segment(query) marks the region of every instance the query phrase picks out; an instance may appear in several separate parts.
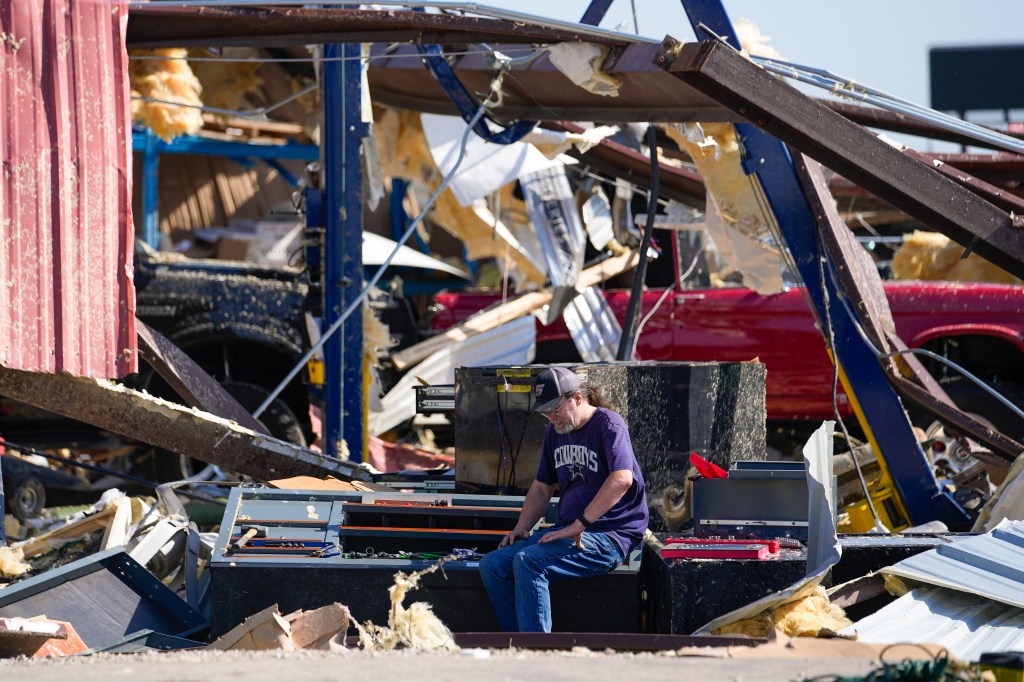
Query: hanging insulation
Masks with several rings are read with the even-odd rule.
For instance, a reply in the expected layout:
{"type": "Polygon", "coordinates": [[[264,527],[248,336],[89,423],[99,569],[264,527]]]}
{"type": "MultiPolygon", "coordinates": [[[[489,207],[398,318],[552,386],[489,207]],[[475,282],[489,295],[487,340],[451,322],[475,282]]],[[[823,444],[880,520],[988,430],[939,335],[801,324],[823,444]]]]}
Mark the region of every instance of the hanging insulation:
{"type": "Polygon", "coordinates": [[[170,141],[176,137],[197,133],[202,127],[201,101],[202,87],[185,59],[187,52],[182,48],[168,48],[162,49],[129,51],[131,57],[163,57],[163,59],[130,59],[129,72],[132,101],[132,120],[145,125],[163,140],[170,141]]]}
{"type": "Polygon", "coordinates": [[[909,280],[936,280],[984,282],[1021,285],[1023,281],[974,253],[963,259],[964,248],[944,235],[932,232],[914,231],[903,243],[894,255],[891,265],[893,274],[896,279],[909,280]]]}
{"type": "MultiPolygon", "coordinates": [[[[243,111],[250,108],[246,103],[247,96],[261,93],[265,81],[256,73],[263,64],[257,61],[252,62],[216,61],[190,59],[188,64],[199,82],[203,96],[203,103],[208,107],[233,111],[243,111]]],[[[222,51],[223,58],[250,58],[259,56],[258,51],[250,48],[228,48],[222,51]]],[[[210,53],[202,49],[193,49],[188,52],[189,58],[210,57],[210,53]]]]}

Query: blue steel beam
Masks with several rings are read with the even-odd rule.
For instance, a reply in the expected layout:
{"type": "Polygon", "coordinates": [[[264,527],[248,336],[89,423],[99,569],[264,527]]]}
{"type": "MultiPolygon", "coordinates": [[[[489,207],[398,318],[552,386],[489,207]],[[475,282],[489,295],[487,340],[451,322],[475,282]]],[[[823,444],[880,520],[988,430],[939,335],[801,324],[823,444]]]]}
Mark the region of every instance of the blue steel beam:
{"type": "MultiPolygon", "coordinates": [[[[324,216],[324,329],[330,328],[359,295],[363,287],[362,261],[361,257],[362,217],[360,143],[368,131],[361,117],[361,46],[357,44],[324,45],[324,61],[322,69],[322,100],[324,108],[323,146],[324,216]]],[[[340,442],[347,444],[349,459],[363,462],[365,451],[365,428],[362,355],[363,341],[361,314],[353,314],[343,323],[340,334],[333,334],[324,345],[324,364],[326,380],[323,425],[325,451],[334,456],[341,456],[340,442]]]]}
{"type": "Polygon", "coordinates": [[[168,142],[156,137],[147,129],[142,131],[132,130],[133,151],[145,152],[148,145],[152,145],[155,152],[162,154],[189,154],[261,159],[314,161],[319,159],[319,147],[315,145],[290,142],[279,145],[270,145],[207,139],[195,136],[181,136],[168,142]]]}
{"type": "MultiPolygon", "coordinates": [[[[831,277],[822,277],[822,270],[834,267],[825,251],[820,249],[813,214],[805,198],[787,149],[782,142],[748,123],[736,123],[735,128],[746,157],[745,170],[756,177],[777,220],[785,245],[791,253],[813,304],[819,321],[830,321],[834,336],[833,359],[839,366],[853,391],[862,427],[879,449],[912,525],[939,519],[951,527],[962,527],[970,518],[950,495],[939,487],[897,395],[888,382],[878,358],[857,332],[856,320],[851,319],[839,296],[843,295],[831,277]]],[[[739,50],[735,31],[720,0],[683,0],[684,9],[698,38],[712,38],[700,28],[701,24],[739,50]]]]}

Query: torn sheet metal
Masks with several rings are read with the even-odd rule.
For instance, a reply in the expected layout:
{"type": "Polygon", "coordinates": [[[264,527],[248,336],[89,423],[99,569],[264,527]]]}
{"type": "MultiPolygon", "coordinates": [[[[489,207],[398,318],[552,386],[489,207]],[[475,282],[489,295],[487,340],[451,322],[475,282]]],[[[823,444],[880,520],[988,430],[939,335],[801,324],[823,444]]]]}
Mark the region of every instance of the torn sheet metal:
{"type": "Polygon", "coordinates": [[[102,647],[138,630],[147,629],[179,637],[187,637],[208,628],[208,622],[192,609],[179,597],[121,549],[115,548],[78,560],[3,589],[0,593],[0,617],[30,617],[41,614],[71,623],[83,641],[92,648],[102,647]]]}
{"type": "Polygon", "coordinates": [[[787,588],[720,617],[696,630],[693,634],[710,634],[727,625],[755,616],[763,611],[813,595],[828,571],[841,557],[841,548],[836,531],[834,507],[831,491],[832,484],[831,469],[834,422],[824,422],[812,435],[803,450],[808,476],[809,501],[808,518],[815,522],[816,527],[809,527],[808,561],[805,577],[787,588]]]}
{"type": "Polygon", "coordinates": [[[763,295],[779,293],[784,289],[783,273],[787,268],[776,237],[778,230],[775,217],[764,198],[755,176],[747,173],[735,128],[728,123],[667,126],[668,136],[693,158],[708,190],[706,227],[726,262],[743,275],[743,285],[763,295]]]}
{"type": "Polygon", "coordinates": [[[410,369],[394,387],[382,399],[383,411],[370,414],[368,428],[369,434],[380,435],[416,415],[414,386],[419,385],[424,381],[431,385],[444,384],[454,384],[454,368],[464,366],[524,365],[532,363],[535,355],[536,325],[532,316],[526,315],[485,333],[454,342],[435,352],[410,369]]]}
{"type": "Polygon", "coordinates": [[[616,350],[621,339],[621,327],[605,297],[598,288],[588,288],[566,305],[562,315],[571,337],[584,363],[611,362],[615,361],[616,350]]]}
{"type": "Polygon", "coordinates": [[[0,182],[0,268],[4,279],[0,291],[0,365],[37,372],[63,372],[98,378],[118,378],[137,371],[135,327],[135,291],[132,276],[134,230],[131,213],[131,177],[128,63],[124,40],[128,5],[122,0],[98,3],[81,0],[54,0],[46,2],[5,2],[0,10],[0,70],[4,75],[4,87],[0,96],[0,154],[4,167],[0,182]]]}
{"type": "MultiPolygon", "coordinates": [[[[505,145],[493,143],[483,139],[471,132],[465,146],[465,153],[457,170],[450,182],[449,187],[461,205],[465,207],[471,206],[474,201],[497,191],[520,176],[542,171],[560,163],[547,158],[531,144],[520,142],[505,145]]],[[[442,174],[447,175],[458,161],[462,138],[466,130],[466,122],[458,117],[424,114],[421,118],[423,129],[433,160],[442,174]]]]}
{"type": "Polygon", "coordinates": [[[558,43],[548,47],[547,51],[552,64],[571,81],[576,85],[593,94],[606,97],[618,97],[622,83],[621,79],[600,70],[600,66],[608,54],[608,47],[589,43],[558,43]]]}
{"type": "Polygon", "coordinates": [[[908,558],[882,570],[886,574],[964,592],[1018,607],[1024,608],[1024,521],[1004,521],[988,533],[959,540],[908,558]]]}
{"type": "Polygon", "coordinates": [[[983,653],[1024,650],[1024,609],[950,589],[927,587],[913,590],[840,632],[841,636],[855,637],[861,642],[883,644],[912,643],[935,644],[945,647],[953,657],[963,661],[977,661],[983,653]]]}
{"type": "MultiPolygon", "coordinates": [[[[574,288],[582,268],[586,244],[586,235],[564,167],[558,166],[520,176],[520,181],[527,207],[536,232],[542,246],[550,281],[556,292],[560,289],[572,292],[570,296],[555,296],[554,302],[567,303],[575,295],[574,288]]],[[[552,304],[548,310],[545,324],[550,324],[561,314],[562,308],[552,304]]]]}

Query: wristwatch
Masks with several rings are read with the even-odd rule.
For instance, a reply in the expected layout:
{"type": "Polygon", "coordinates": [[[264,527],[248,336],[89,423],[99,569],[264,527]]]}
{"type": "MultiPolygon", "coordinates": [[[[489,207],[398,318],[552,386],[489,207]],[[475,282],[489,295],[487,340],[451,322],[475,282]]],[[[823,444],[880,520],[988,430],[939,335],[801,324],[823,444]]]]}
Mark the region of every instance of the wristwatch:
{"type": "Polygon", "coordinates": [[[592,522],[588,521],[582,510],[576,518],[582,524],[585,529],[592,527],[592,522]]]}

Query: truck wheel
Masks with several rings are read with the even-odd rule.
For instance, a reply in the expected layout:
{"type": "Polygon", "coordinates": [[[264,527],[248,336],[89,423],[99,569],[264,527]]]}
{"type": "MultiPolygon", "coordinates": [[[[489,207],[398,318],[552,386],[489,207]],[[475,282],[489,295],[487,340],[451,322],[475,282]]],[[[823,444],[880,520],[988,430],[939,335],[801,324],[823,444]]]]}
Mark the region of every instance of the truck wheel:
{"type": "Polygon", "coordinates": [[[40,515],[44,508],[46,495],[44,486],[40,480],[33,476],[27,476],[17,481],[13,486],[7,500],[7,504],[12,514],[23,523],[40,515]]]}
{"type": "MultiPolygon", "coordinates": [[[[952,377],[941,381],[942,386],[956,405],[966,413],[1003,434],[1020,442],[1024,442],[1024,420],[973,382],[963,377],[952,377]]],[[[924,417],[911,420],[923,428],[927,442],[933,444],[925,451],[932,463],[942,467],[948,467],[954,474],[972,462],[974,458],[962,449],[957,439],[940,421],[924,417]]],[[[1024,406],[1024,391],[1012,384],[994,387],[1016,406],[1024,406]]]]}
{"type": "MultiPolygon", "coordinates": [[[[258,418],[273,437],[305,447],[307,443],[300,421],[292,410],[280,398],[276,398],[258,418]]],[[[206,467],[206,462],[164,451],[158,451],[156,459],[156,476],[158,481],[163,482],[180,480],[194,475],[206,467]]],[[[254,412],[270,394],[269,390],[254,384],[236,381],[228,381],[223,383],[224,387],[247,411],[254,412]]]]}

